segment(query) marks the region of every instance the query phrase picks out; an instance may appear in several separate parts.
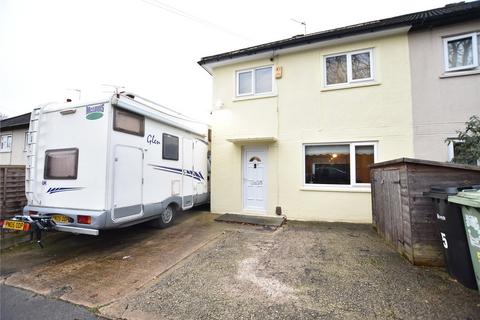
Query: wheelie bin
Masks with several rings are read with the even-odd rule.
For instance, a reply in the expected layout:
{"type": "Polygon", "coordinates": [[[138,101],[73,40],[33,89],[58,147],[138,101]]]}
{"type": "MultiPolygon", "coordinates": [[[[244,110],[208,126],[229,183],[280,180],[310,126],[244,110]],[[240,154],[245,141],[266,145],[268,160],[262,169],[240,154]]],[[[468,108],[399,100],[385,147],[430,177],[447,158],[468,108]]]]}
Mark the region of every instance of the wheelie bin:
{"type": "Polygon", "coordinates": [[[436,220],[438,230],[444,251],[445,262],[446,268],[450,276],[465,286],[472,289],[477,289],[477,282],[475,278],[475,274],[470,256],[469,247],[465,231],[461,208],[456,204],[448,202],[448,197],[455,195],[463,189],[473,187],[471,186],[431,186],[430,192],[425,192],[424,195],[431,198],[434,204],[434,213],[436,220]]]}

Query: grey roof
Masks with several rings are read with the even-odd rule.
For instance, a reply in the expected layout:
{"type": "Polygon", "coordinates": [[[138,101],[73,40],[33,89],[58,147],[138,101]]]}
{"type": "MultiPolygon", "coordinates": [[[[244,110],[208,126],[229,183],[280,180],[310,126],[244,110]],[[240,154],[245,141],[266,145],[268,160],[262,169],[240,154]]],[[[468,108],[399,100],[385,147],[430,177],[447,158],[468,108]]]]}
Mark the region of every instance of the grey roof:
{"type": "Polygon", "coordinates": [[[18,116],[5,119],[0,121],[0,130],[19,128],[23,127],[27,127],[29,126],[30,118],[30,113],[26,113],[18,116]]]}
{"type": "Polygon", "coordinates": [[[402,27],[411,27],[410,31],[425,29],[448,24],[476,19],[480,19],[480,0],[470,2],[462,2],[450,4],[443,7],[389,18],[362,23],[310,34],[295,36],[290,38],[232,51],[215,55],[204,57],[197,63],[201,65],[257,54],[273,50],[277,50],[345,37],[366,33],[370,33],[390,29],[402,27]]]}

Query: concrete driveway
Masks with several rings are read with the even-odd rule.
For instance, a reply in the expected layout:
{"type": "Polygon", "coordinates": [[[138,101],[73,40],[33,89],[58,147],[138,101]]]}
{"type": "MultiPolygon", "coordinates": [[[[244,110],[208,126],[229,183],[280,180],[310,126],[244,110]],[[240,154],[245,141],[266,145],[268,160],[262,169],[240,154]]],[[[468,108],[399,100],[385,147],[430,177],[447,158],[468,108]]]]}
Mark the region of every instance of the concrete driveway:
{"type": "Polygon", "coordinates": [[[358,319],[480,319],[480,298],[477,292],[467,289],[450,279],[442,269],[414,267],[390,248],[366,225],[327,223],[289,223],[278,230],[266,229],[262,227],[213,222],[215,215],[198,211],[182,214],[175,226],[164,230],[156,230],[143,225],[105,233],[98,237],[59,235],[48,238],[44,251],[32,246],[22,246],[2,253],[1,272],[5,284],[88,307],[102,316],[117,319],[358,319]]]}

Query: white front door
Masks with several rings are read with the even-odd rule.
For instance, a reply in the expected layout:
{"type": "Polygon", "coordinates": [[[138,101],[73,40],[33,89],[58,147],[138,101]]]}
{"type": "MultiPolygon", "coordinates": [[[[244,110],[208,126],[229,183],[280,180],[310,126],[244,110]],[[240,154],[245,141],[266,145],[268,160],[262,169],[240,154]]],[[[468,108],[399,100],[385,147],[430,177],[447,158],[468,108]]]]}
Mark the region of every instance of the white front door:
{"type": "Polygon", "coordinates": [[[267,152],[265,147],[245,147],[243,151],[243,200],[244,210],[266,212],[266,198],[267,190],[266,177],[267,167],[266,156],[267,152]]]}

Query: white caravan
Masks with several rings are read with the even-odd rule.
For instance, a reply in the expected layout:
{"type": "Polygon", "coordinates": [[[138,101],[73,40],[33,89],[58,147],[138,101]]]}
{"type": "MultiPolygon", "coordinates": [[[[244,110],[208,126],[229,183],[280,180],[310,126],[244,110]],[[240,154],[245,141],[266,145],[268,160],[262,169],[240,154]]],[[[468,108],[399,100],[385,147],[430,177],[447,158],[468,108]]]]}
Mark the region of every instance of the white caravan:
{"type": "Polygon", "coordinates": [[[103,100],[89,103],[71,102],[59,105],[50,105],[36,109],[32,113],[28,138],[26,181],[26,194],[29,204],[24,208],[23,221],[38,229],[50,229],[81,234],[98,235],[100,230],[123,227],[149,220],[159,227],[165,227],[171,224],[177,210],[185,210],[209,201],[207,177],[208,127],[143,98],[130,94],[120,93],[103,100]]]}

